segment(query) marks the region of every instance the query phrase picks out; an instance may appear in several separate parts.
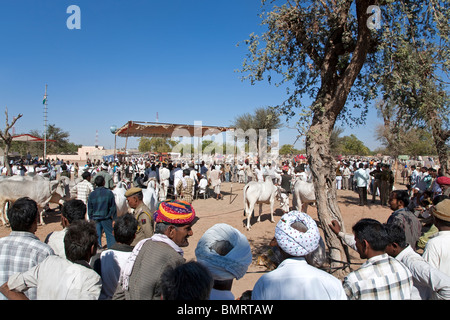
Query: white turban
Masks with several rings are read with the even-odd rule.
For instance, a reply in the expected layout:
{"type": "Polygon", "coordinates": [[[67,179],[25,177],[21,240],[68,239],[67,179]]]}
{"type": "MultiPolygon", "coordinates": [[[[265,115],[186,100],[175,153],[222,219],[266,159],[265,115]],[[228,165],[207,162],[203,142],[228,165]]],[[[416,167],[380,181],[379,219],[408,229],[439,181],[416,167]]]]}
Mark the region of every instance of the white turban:
{"type": "Polygon", "coordinates": [[[291,211],[291,212],[284,214],[276,226],[275,233],[275,237],[281,249],[285,252],[293,256],[299,257],[300,256],[304,256],[314,251],[318,247],[320,239],[320,234],[316,223],[310,216],[305,213],[297,211],[291,211]],[[308,229],[305,233],[301,232],[291,227],[291,225],[296,222],[302,222],[308,229]]]}
{"type": "Polygon", "coordinates": [[[198,242],[195,252],[197,261],[206,267],[212,273],[214,280],[227,280],[235,278],[238,279],[242,278],[246,274],[248,267],[252,261],[252,255],[250,246],[246,237],[236,229],[227,224],[221,223],[215,225],[207,230],[198,242]],[[233,247],[224,257],[220,255],[211,247],[218,241],[222,241],[224,240],[229,241],[233,247]]]}

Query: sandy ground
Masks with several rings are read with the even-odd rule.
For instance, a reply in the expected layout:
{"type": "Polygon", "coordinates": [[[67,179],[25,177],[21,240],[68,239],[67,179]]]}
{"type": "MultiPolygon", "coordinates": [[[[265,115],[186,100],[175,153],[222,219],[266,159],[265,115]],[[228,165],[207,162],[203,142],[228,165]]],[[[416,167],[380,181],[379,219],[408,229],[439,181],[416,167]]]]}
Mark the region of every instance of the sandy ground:
{"type": "MultiPolygon", "coordinates": [[[[226,223],[236,228],[246,235],[251,246],[253,255],[253,261],[244,277],[234,281],[232,291],[237,299],[244,292],[251,289],[262,274],[267,271],[265,267],[257,265],[257,257],[266,252],[270,241],[274,237],[275,224],[279,220],[283,213],[280,207],[279,201],[276,202],[274,215],[275,223],[270,222],[270,205],[264,205],[260,223],[256,223],[256,218],[251,218],[252,228],[248,232],[245,227],[246,220],[243,214],[244,209],[243,200],[243,190],[244,184],[233,183],[223,183],[221,189],[224,195],[223,200],[217,200],[213,198],[194,200],[193,205],[199,218],[198,222],[193,227],[193,235],[189,240],[189,246],[184,248],[186,260],[195,260],[195,248],[199,239],[206,230],[217,223],[226,223]]],[[[351,232],[351,227],[359,220],[363,218],[372,218],[384,223],[392,212],[388,207],[381,207],[378,197],[374,205],[370,203],[371,198],[369,194],[369,206],[362,207],[358,205],[358,196],[356,192],[348,190],[338,190],[338,201],[347,232],[351,232]]],[[[36,235],[43,241],[50,232],[63,229],[60,223],[60,215],[58,210],[50,211],[44,219],[46,225],[38,227],[36,235]]],[[[317,209],[310,206],[306,212],[317,221],[317,209]]],[[[0,237],[8,235],[10,231],[9,227],[0,226],[0,237]]],[[[358,254],[350,248],[350,252],[356,263],[359,259],[358,254]]],[[[405,189],[404,186],[395,186],[399,189],[405,189]]],[[[359,268],[356,264],[354,268],[359,268]]]]}

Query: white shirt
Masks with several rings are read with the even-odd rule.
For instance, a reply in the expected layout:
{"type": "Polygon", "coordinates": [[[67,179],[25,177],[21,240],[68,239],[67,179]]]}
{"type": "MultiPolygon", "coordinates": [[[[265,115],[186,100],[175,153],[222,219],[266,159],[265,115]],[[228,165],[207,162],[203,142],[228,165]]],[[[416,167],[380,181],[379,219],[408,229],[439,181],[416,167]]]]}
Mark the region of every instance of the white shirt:
{"type": "Polygon", "coordinates": [[[198,182],[197,173],[197,171],[195,170],[191,170],[190,173],[190,178],[192,179],[196,182],[198,182]]]}
{"type": "Polygon", "coordinates": [[[66,258],[65,252],[64,239],[67,230],[65,227],[63,230],[59,231],[54,231],[50,236],[48,240],[48,245],[54,250],[55,254],[63,258],[66,258]]]}
{"type": "Polygon", "coordinates": [[[160,178],[160,182],[164,182],[164,181],[169,179],[170,175],[170,170],[165,167],[161,167],[159,173],[160,178]]]}
{"type": "Polygon", "coordinates": [[[67,260],[56,255],[53,255],[48,257],[39,264],[25,272],[12,275],[9,279],[8,284],[9,289],[14,291],[23,292],[30,288],[37,288],[37,300],[98,300],[102,285],[100,276],[91,268],[67,260]]]}
{"type": "Polygon", "coordinates": [[[356,178],[356,181],[357,187],[367,187],[367,183],[369,179],[370,176],[369,175],[364,168],[359,168],[354,174],[354,178],[356,178]]]}
{"type": "Polygon", "coordinates": [[[99,300],[111,300],[116,290],[120,275],[121,270],[125,265],[129,256],[130,256],[132,252],[121,251],[117,250],[109,249],[102,252],[100,256],[101,268],[101,276],[103,283],[101,294],[99,300]]]}
{"type": "Polygon", "coordinates": [[[351,172],[349,168],[347,167],[345,167],[343,171],[343,174],[342,175],[347,178],[349,178],[351,174],[351,172]]]}
{"type": "Polygon", "coordinates": [[[221,171],[219,170],[213,169],[215,170],[212,170],[210,175],[211,183],[212,187],[214,187],[221,184],[220,175],[221,171]]]}
{"type": "Polygon", "coordinates": [[[348,300],[343,288],[340,280],[328,273],[312,266],[308,264],[303,257],[285,259],[276,269],[262,276],[256,283],[253,289],[252,296],[252,300],[348,300]]]}
{"type": "Polygon", "coordinates": [[[428,240],[427,244],[422,255],[424,259],[430,263],[431,265],[447,275],[450,276],[450,249],[449,251],[450,243],[450,231],[440,231],[436,236],[428,240]]]}
{"type": "Polygon", "coordinates": [[[174,192],[177,196],[178,192],[176,186],[179,184],[177,183],[183,179],[183,170],[181,169],[177,169],[179,170],[174,171],[174,192]]]}
{"type": "Polygon", "coordinates": [[[264,182],[264,180],[263,173],[261,169],[255,168],[255,172],[257,179],[258,182],[264,182]]]}
{"type": "Polygon", "coordinates": [[[418,170],[416,169],[412,171],[411,178],[412,187],[415,187],[418,182],[418,180],[420,176],[420,174],[418,170]]]}
{"type": "Polygon", "coordinates": [[[450,277],[433,267],[421,256],[412,249],[411,246],[409,246],[401,251],[395,258],[406,266],[411,272],[413,276],[413,281],[412,300],[427,300],[429,299],[450,300],[450,277]]]}
{"type": "Polygon", "coordinates": [[[206,192],[205,191],[205,190],[208,184],[208,181],[204,178],[202,178],[199,183],[199,185],[200,193],[206,192]]]}

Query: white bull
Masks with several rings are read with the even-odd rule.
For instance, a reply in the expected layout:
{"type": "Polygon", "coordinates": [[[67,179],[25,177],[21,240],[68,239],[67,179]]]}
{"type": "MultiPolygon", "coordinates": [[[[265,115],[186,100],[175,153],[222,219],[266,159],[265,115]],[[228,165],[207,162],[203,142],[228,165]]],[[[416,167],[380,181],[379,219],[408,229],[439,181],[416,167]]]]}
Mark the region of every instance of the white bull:
{"type": "Polygon", "coordinates": [[[298,179],[294,185],[294,205],[297,209],[299,211],[306,213],[307,208],[309,204],[316,202],[313,182],[309,182],[298,179]]]}
{"type": "Polygon", "coordinates": [[[117,217],[119,217],[127,213],[129,209],[126,197],[125,196],[126,190],[127,190],[124,183],[118,183],[114,189],[112,191],[114,195],[117,211],[117,217]]]}
{"type": "Polygon", "coordinates": [[[243,190],[244,192],[244,198],[245,214],[247,218],[247,230],[250,230],[250,219],[256,203],[260,205],[259,215],[257,221],[260,222],[260,218],[262,210],[262,204],[270,204],[271,210],[271,222],[274,222],[273,214],[274,210],[274,205],[277,194],[279,191],[277,187],[273,183],[271,177],[266,177],[265,182],[260,182],[252,181],[246,184],[243,190]]]}
{"type": "Polygon", "coordinates": [[[152,214],[159,208],[157,208],[158,202],[158,198],[157,193],[155,189],[149,186],[147,188],[142,189],[143,195],[143,201],[145,205],[149,208],[152,214]]]}
{"type": "Polygon", "coordinates": [[[64,182],[56,180],[52,181],[44,178],[26,178],[20,179],[16,177],[12,179],[0,179],[0,215],[3,225],[7,225],[5,218],[7,219],[6,212],[4,212],[5,205],[8,201],[13,202],[22,197],[27,197],[37,202],[40,215],[40,223],[41,225],[45,224],[43,220],[43,215],[44,209],[54,194],[58,194],[58,196],[63,197],[65,196],[64,189],[64,182]]]}
{"type": "MultiPolygon", "coordinates": [[[[125,196],[126,190],[126,184],[120,181],[115,188],[111,191],[114,193],[117,210],[117,216],[123,215],[129,211],[129,207],[125,196]]],[[[154,188],[149,186],[142,189],[143,197],[143,201],[145,205],[149,208],[152,213],[157,210],[157,206],[158,202],[157,194],[154,188]]]]}
{"type": "Polygon", "coordinates": [[[50,201],[50,202],[58,204],[63,205],[65,201],[71,200],[76,198],[77,192],[76,186],[79,183],[84,179],[80,178],[75,178],[72,182],[69,177],[63,176],[62,175],[59,179],[61,183],[61,187],[64,188],[64,197],[61,198],[57,193],[53,195],[50,201]]]}

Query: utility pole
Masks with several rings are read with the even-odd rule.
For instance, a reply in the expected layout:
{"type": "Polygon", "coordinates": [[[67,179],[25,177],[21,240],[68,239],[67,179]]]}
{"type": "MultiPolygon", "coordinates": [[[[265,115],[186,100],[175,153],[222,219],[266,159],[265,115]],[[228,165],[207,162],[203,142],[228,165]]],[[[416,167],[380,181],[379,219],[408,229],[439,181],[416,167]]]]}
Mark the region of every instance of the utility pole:
{"type": "Polygon", "coordinates": [[[47,154],[47,133],[48,129],[47,122],[47,104],[48,100],[47,95],[47,83],[45,86],[45,92],[43,101],[44,107],[44,152],[43,159],[44,165],[46,160],[47,154]]]}

